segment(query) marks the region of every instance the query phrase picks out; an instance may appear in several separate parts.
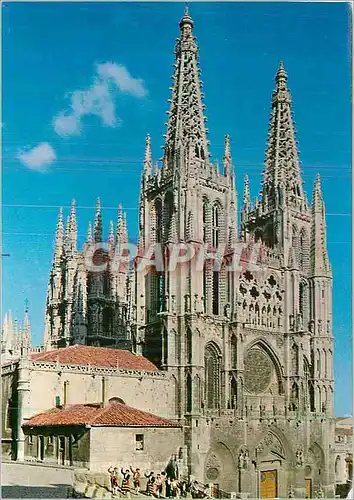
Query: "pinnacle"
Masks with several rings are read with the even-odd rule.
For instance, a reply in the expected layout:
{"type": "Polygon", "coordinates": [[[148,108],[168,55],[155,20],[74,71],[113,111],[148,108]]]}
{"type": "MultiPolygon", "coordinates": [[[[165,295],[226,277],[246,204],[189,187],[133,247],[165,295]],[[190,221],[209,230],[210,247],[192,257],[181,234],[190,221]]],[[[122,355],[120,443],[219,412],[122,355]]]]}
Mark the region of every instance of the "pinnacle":
{"type": "Polygon", "coordinates": [[[244,183],[243,202],[243,209],[247,211],[249,211],[251,207],[251,199],[250,194],[249,179],[247,173],[244,178],[244,183]]]}
{"type": "Polygon", "coordinates": [[[322,209],[323,198],[322,196],[321,181],[320,174],[317,174],[316,178],[313,192],[312,205],[314,210],[322,209]]]}
{"type": "Polygon", "coordinates": [[[287,80],[287,74],[285,70],[284,65],[282,61],[280,61],[277,73],[276,74],[276,82],[277,82],[282,79],[283,80],[287,80]]]}
{"type": "Polygon", "coordinates": [[[96,203],[96,210],[94,226],[94,239],[95,243],[103,241],[102,240],[102,224],[101,211],[101,207],[100,198],[97,198],[96,203]]]}
{"type": "Polygon", "coordinates": [[[183,26],[187,24],[191,25],[193,28],[194,24],[194,23],[190,15],[188,6],[186,3],[185,7],[184,14],[179,24],[181,29],[182,29],[183,26]]]}

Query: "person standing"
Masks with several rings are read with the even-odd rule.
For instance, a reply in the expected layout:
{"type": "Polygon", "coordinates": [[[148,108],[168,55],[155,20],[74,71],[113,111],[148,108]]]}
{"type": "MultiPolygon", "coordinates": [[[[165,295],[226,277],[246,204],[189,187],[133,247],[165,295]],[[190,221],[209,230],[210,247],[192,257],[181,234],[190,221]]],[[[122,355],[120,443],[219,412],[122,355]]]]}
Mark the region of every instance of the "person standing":
{"type": "Polygon", "coordinates": [[[136,495],[137,494],[139,494],[140,490],[140,483],[141,475],[140,470],[139,468],[133,469],[131,465],[130,468],[130,469],[133,475],[133,483],[136,495]]]}
{"type": "Polygon", "coordinates": [[[121,488],[123,494],[130,498],[130,472],[128,468],[124,473],[123,468],[121,469],[121,473],[123,477],[121,488]]]}

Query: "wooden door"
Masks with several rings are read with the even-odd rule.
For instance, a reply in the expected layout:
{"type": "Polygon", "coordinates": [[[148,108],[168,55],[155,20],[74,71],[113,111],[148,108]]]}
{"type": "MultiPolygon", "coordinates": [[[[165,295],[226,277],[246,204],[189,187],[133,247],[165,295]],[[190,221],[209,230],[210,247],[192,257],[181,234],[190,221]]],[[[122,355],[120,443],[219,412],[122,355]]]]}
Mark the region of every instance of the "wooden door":
{"type": "Polygon", "coordinates": [[[277,470],[269,470],[260,472],[260,498],[266,498],[273,499],[277,497],[277,470]]]}
{"type": "Polygon", "coordinates": [[[312,492],[312,479],[310,478],[305,478],[305,498],[311,498],[312,492]]]}

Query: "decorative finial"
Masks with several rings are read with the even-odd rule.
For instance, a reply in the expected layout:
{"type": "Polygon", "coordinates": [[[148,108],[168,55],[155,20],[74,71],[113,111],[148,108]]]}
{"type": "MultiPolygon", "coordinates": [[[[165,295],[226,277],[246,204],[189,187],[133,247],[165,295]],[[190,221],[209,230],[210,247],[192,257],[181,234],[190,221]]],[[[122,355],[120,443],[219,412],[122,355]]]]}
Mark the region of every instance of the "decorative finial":
{"type": "Polygon", "coordinates": [[[276,82],[278,82],[281,80],[287,80],[287,74],[285,70],[284,65],[282,61],[280,61],[278,70],[276,76],[276,82]]]}
{"type": "Polygon", "coordinates": [[[27,298],[26,298],[24,303],[25,307],[25,314],[27,314],[29,309],[29,302],[27,298]]]}
{"type": "Polygon", "coordinates": [[[189,12],[188,5],[186,1],[185,7],[184,14],[179,24],[180,28],[182,29],[185,25],[189,24],[192,28],[194,25],[194,24],[189,12]]]}

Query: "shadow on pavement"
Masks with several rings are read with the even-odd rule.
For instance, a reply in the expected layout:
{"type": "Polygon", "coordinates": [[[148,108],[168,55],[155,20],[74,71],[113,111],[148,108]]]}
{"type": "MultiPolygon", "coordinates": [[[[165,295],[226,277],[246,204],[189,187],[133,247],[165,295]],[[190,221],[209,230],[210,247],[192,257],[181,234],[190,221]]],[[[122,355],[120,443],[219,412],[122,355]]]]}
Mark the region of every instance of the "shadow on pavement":
{"type": "Polygon", "coordinates": [[[4,498],[67,498],[68,496],[69,484],[53,484],[52,487],[44,486],[37,486],[13,485],[9,485],[1,486],[1,497],[4,498]]]}

